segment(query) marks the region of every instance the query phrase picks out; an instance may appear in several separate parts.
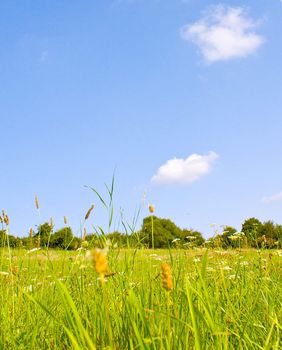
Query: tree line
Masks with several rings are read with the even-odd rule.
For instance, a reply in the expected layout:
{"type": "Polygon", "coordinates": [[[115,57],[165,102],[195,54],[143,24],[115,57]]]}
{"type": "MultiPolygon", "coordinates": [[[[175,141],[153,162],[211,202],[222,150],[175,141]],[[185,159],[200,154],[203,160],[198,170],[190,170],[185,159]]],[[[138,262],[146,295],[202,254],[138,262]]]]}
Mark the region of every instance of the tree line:
{"type": "Polygon", "coordinates": [[[189,248],[205,246],[216,248],[242,248],[246,247],[274,249],[275,248],[282,248],[282,225],[275,224],[273,221],[262,222],[256,218],[250,218],[244,221],[240,231],[233,227],[229,226],[222,226],[215,229],[215,234],[209,239],[205,240],[201,232],[191,229],[182,229],[169,219],[161,218],[151,215],[143,219],[141,230],[127,234],[116,231],[103,235],[96,233],[88,234],[84,233],[81,237],[74,236],[71,227],[67,226],[54,232],[54,226],[47,222],[40,225],[35,231],[31,230],[28,236],[21,238],[10,235],[4,227],[0,231],[0,246],[33,248],[45,247],[72,250],[87,247],[105,246],[105,242],[109,242],[112,246],[121,248],[130,247],[165,248],[189,248]]]}

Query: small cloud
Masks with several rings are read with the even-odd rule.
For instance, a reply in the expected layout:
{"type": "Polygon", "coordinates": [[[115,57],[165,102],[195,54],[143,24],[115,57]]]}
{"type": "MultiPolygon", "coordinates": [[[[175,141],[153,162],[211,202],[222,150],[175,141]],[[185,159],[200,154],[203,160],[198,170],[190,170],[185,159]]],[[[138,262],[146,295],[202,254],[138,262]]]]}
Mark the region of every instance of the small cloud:
{"type": "Polygon", "coordinates": [[[270,203],[278,201],[282,201],[282,192],[279,192],[275,194],[270,196],[264,197],[263,197],[261,201],[265,203],[270,203]]]}
{"type": "Polygon", "coordinates": [[[153,176],[151,181],[157,184],[172,184],[179,183],[186,184],[191,183],[198,180],[203,176],[209,173],[214,162],[219,156],[214,152],[210,152],[206,155],[193,154],[184,159],[180,159],[176,158],[168,160],[165,164],[160,167],[155,175],[153,176]]]}
{"type": "Polygon", "coordinates": [[[186,25],[181,28],[181,35],[184,40],[190,41],[197,45],[206,62],[211,63],[216,61],[233,59],[238,58],[245,57],[255,52],[262,44],[264,40],[262,36],[258,35],[255,30],[258,25],[258,23],[248,16],[246,10],[242,7],[232,7],[220,5],[210,7],[201,20],[194,23],[186,25]]]}

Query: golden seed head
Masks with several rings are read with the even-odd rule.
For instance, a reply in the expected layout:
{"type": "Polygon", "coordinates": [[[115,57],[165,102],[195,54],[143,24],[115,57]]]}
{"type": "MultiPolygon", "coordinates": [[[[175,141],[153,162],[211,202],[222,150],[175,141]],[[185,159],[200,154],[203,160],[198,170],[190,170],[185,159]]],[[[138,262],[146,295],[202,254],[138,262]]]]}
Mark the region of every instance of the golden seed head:
{"type": "Polygon", "coordinates": [[[154,205],[150,204],[148,208],[149,208],[150,213],[154,213],[155,210],[154,205]]]}
{"type": "Polygon", "coordinates": [[[64,224],[67,225],[68,220],[67,216],[64,216],[64,224]]]}
{"type": "Polygon", "coordinates": [[[162,273],[162,278],[163,288],[164,288],[168,291],[172,290],[173,286],[171,271],[170,265],[166,263],[164,263],[161,265],[162,273]]]}
{"type": "Polygon", "coordinates": [[[86,240],[87,231],[85,227],[84,228],[83,241],[87,241],[86,240]]]}
{"type": "Polygon", "coordinates": [[[87,212],[85,216],[85,220],[87,220],[89,217],[91,213],[94,208],[94,204],[93,203],[87,212]]]}
{"type": "Polygon", "coordinates": [[[32,238],[33,234],[33,230],[34,229],[30,228],[29,233],[29,237],[32,238]]]}
{"type": "Polygon", "coordinates": [[[19,267],[17,266],[13,266],[10,268],[10,272],[14,275],[16,275],[19,271],[19,267]]]}
{"type": "Polygon", "coordinates": [[[8,227],[9,223],[9,219],[7,215],[5,213],[3,220],[4,222],[8,227]]]}
{"type": "Polygon", "coordinates": [[[109,271],[107,258],[105,253],[101,250],[99,250],[95,249],[92,253],[92,258],[93,264],[97,274],[102,275],[104,275],[108,273],[109,271]]]}
{"type": "Polygon", "coordinates": [[[39,209],[39,203],[37,195],[35,197],[35,201],[36,209],[39,209]]]}

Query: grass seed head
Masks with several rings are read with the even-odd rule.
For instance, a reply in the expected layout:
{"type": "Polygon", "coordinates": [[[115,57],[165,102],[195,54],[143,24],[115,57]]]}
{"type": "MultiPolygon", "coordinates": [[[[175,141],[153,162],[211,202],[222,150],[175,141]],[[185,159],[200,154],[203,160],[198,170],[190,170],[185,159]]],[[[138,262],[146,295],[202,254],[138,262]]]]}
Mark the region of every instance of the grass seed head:
{"type": "Polygon", "coordinates": [[[87,220],[89,217],[91,213],[94,208],[94,204],[93,203],[87,212],[85,216],[85,220],[87,220]]]}
{"type": "Polygon", "coordinates": [[[36,208],[38,211],[39,207],[39,203],[37,195],[35,197],[35,202],[36,208]]]}
{"type": "Polygon", "coordinates": [[[86,240],[87,231],[85,227],[84,228],[83,241],[87,241],[86,240]]]}
{"type": "Polygon", "coordinates": [[[109,272],[107,257],[103,250],[101,250],[95,249],[92,253],[92,259],[93,263],[96,273],[103,276],[109,272]]]}
{"type": "Polygon", "coordinates": [[[64,216],[64,224],[67,225],[68,220],[67,216],[64,216]]]}
{"type": "Polygon", "coordinates": [[[162,280],[163,288],[164,288],[168,291],[172,290],[173,286],[171,271],[170,265],[166,263],[164,263],[161,265],[162,275],[162,280]]]}
{"type": "Polygon", "coordinates": [[[3,220],[4,222],[8,227],[9,223],[9,219],[7,215],[8,214],[5,214],[3,220]]]}
{"type": "Polygon", "coordinates": [[[148,208],[149,208],[149,211],[151,214],[154,213],[155,209],[154,205],[150,204],[148,208]]]}

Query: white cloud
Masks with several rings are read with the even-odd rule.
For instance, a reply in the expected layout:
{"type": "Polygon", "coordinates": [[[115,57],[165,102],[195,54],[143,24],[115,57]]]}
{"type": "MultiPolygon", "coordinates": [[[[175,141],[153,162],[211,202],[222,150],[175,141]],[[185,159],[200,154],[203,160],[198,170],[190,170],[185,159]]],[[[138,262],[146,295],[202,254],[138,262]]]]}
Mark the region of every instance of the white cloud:
{"type": "Polygon", "coordinates": [[[273,195],[267,197],[263,197],[262,200],[262,202],[267,203],[269,203],[277,201],[282,201],[282,192],[278,192],[280,193],[277,193],[273,195]]]}
{"type": "Polygon", "coordinates": [[[202,176],[208,174],[211,170],[212,165],[219,156],[214,152],[210,152],[206,155],[193,154],[184,159],[180,159],[176,158],[168,160],[165,164],[160,167],[157,172],[152,178],[152,182],[159,184],[189,183],[199,180],[202,176]]]}
{"type": "Polygon", "coordinates": [[[181,28],[181,35],[183,39],[195,43],[198,47],[205,60],[210,63],[221,60],[227,60],[236,58],[245,57],[255,52],[262,44],[264,40],[262,36],[258,35],[255,30],[258,25],[258,23],[248,16],[245,9],[241,7],[231,7],[219,5],[208,8],[209,9],[200,20],[194,23],[186,25],[181,28]]]}

